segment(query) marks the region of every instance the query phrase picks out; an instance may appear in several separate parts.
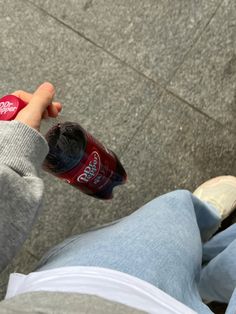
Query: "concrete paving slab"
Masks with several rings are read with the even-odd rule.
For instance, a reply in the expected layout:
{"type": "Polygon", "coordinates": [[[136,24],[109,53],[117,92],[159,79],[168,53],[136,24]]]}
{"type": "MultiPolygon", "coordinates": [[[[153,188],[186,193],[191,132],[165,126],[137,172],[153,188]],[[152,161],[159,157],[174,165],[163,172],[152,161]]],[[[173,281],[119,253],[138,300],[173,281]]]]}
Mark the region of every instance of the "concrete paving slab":
{"type": "Polygon", "coordinates": [[[147,114],[159,98],[161,91],[157,86],[110,56],[58,22],[26,2],[16,1],[13,6],[11,1],[0,0],[0,7],[1,18],[0,23],[1,32],[0,49],[1,53],[0,68],[1,89],[4,94],[12,92],[19,88],[31,92],[41,83],[48,80],[56,86],[56,99],[64,105],[63,114],[80,123],[105,144],[118,153],[121,149],[132,136],[147,114]]]}
{"type": "MultiPolygon", "coordinates": [[[[156,85],[79,36],[26,2],[16,1],[13,6],[11,1],[0,1],[0,24],[1,32],[0,49],[1,53],[0,68],[1,89],[3,94],[11,93],[17,89],[33,92],[38,85],[46,80],[52,81],[56,88],[56,95],[55,99],[61,101],[64,106],[63,114],[78,122],[105,144],[109,148],[113,150],[119,155],[130,140],[160,97],[162,90],[156,85]]],[[[43,173],[45,181],[45,190],[44,209],[27,242],[27,248],[37,256],[41,256],[47,248],[53,245],[69,234],[78,216],[76,215],[78,208],[86,212],[88,197],[55,178],[43,173]]]]}
{"type": "Polygon", "coordinates": [[[235,21],[236,13],[236,3],[234,0],[230,1],[226,0],[220,8],[215,16],[178,71],[168,87],[175,93],[185,99],[190,103],[207,114],[234,131],[236,130],[236,25],[235,21]]]}
{"type": "Polygon", "coordinates": [[[151,113],[149,119],[144,123],[144,128],[137,133],[124,158],[128,158],[127,163],[131,180],[135,186],[135,193],[132,198],[131,203],[137,207],[156,196],[174,189],[185,188],[193,191],[199,184],[212,177],[224,174],[236,174],[236,165],[234,155],[236,150],[235,136],[219,126],[213,121],[194,111],[179,100],[168,94],[164,94],[160,101],[159,106],[155,107],[151,113]]]}
{"type": "Polygon", "coordinates": [[[104,212],[106,219],[110,210],[110,220],[119,218],[131,213],[143,205],[147,202],[160,195],[176,189],[186,189],[193,191],[203,182],[213,177],[221,175],[236,175],[236,166],[235,157],[236,149],[235,136],[212,120],[199,113],[197,113],[172,95],[165,93],[162,97],[157,105],[152,111],[149,117],[137,134],[124,154],[122,159],[127,171],[129,179],[128,184],[119,188],[115,193],[115,197],[113,201],[105,206],[94,202],[93,207],[100,211],[97,216],[90,218],[87,216],[85,222],[79,221],[73,229],[73,234],[82,232],[86,229],[85,225],[89,226],[102,224],[102,219],[104,212]]]}
{"type": "Polygon", "coordinates": [[[155,80],[159,80],[164,84],[172,75],[175,70],[182,61],[184,56],[193,44],[195,40],[213,15],[222,0],[203,0],[195,1],[183,0],[179,1],[163,0],[159,1],[151,0],[142,1],[130,0],[121,0],[117,1],[109,0],[96,1],[90,0],[69,1],[47,0],[35,0],[30,2],[36,4],[48,12],[96,43],[155,80]]]}

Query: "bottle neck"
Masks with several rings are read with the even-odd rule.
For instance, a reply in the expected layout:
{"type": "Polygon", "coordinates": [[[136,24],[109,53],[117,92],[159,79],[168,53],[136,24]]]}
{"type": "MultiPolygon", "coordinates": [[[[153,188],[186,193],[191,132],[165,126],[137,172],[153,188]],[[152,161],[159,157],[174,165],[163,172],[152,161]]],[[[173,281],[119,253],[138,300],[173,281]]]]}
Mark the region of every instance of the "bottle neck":
{"type": "Polygon", "coordinates": [[[58,115],[56,118],[52,118],[50,117],[46,119],[42,119],[41,121],[40,132],[44,137],[50,129],[54,126],[59,123],[63,123],[63,122],[67,121],[66,117],[62,115],[58,115]]]}

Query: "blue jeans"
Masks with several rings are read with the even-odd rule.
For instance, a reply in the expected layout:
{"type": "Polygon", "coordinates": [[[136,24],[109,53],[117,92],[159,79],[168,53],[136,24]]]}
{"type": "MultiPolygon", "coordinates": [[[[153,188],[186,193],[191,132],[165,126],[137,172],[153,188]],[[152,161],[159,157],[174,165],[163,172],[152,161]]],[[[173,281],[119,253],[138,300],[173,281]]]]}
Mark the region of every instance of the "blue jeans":
{"type": "MultiPolygon", "coordinates": [[[[220,227],[220,219],[216,209],[210,205],[202,202],[188,191],[184,190],[177,190],[154,199],[141,208],[130,215],[112,224],[82,234],[71,237],[48,252],[43,258],[37,267],[37,271],[46,270],[66,266],[94,266],[108,268],[124,272],[142,279],[152,284],[199,313],[212,313],[210,309],[203,303],[201,298],[229,302],[231,296],[236,285],[236,263],[232,260],[236,261],[236,230],[235,225],[219,234],[203,245],[214,233],[220,227]],[[208,264],[202,269],[202,257],[208,264]],[[227,274],[227,283],[224,275],[227,274]]],[[[227,314],[233,313],[236,296],[236,292],[228,308],[227,314]]]]}

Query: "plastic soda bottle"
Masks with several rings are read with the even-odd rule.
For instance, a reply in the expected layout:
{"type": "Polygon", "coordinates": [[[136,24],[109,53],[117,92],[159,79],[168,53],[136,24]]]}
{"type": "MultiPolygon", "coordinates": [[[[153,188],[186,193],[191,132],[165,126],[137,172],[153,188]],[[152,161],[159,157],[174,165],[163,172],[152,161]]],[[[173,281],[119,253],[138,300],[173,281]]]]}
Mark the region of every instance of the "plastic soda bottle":
{"type": "MultiPolygon", "coordinates": [[[[40,131],[47,141],[49,146],[49,152],[43,163],[43,170],[65,181],[76,188],[89,195],[101,199],[111,199],[113,196],[113,188],[118,185],[124,184],[127,180],[127,175],[123,167],[115,153],[108,149],[77,123],[68,119],[63,116],[59,115],[58,118],[49,118],[42,121],[40,131]]],[[[28,104],[14,95],[6,95],[0,99],[0,120],[10,121],[14,119],[20,110],[21,110],[28,104]]]]}

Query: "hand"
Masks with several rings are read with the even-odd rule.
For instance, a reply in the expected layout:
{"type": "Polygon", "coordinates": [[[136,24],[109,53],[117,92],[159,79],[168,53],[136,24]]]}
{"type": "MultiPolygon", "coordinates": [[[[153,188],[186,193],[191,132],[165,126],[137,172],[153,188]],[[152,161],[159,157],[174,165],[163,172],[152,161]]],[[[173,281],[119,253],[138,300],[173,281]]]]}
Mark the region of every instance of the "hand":
{"type": "Polygon", "coordinates": [[[44,118],[45,119],[48,117],[57,117],[63,106],[58,102],[52,102],[55,92],[54,86],[50,82],[45,82],[37,88],[37,90],[32,94],[26,92],[21,90],[11,93],[29,104],[17,114],[15,120],[19,121],[39,131],[40,131],[41,120],[44,118]]]}

